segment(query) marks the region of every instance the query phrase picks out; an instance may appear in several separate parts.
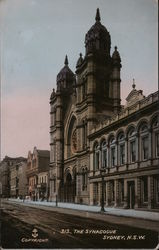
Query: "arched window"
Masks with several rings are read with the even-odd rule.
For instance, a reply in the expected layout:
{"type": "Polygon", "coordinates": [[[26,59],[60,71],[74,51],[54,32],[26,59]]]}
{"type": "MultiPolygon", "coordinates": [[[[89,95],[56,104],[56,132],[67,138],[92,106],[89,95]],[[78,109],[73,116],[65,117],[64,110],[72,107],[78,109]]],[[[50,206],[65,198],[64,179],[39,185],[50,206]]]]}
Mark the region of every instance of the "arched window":
{"type": "Polygon", "coordinates": [[[114,136],[112,136],[109,141],[110,149],[110,166],[112,167],[116,165],[116,159],[115,144],[115,140],[114,136]]]}
{"type": "Polygon", "coordinates": [[[123,132],[121,132],[118,136],[118,150],[119,154],[118,157],[119,161],[119,165],[121,165],[125,164],[125,137],[123,132]]]}
{"type": "Polygon", "coordinates": [[[102,159],[101,160],[102,164],[102,168],[106,168],[107,166],[107,150],[106,141],[104,140],[101,145],[101,155],[102,159]]]}
{"type": "Polygon", "coordinates": [[[159,156],[159,115],[158,115],[156,116],[155,116],[152,122],[152,137],[153,153],[153,157],[158,158],[159,156]]]}
{"type": "Polygon", "coordinates": [[[140,142],[139,140],[140,152],[140,159],[143,160],[147,160],[149,157],[149,139],[148,128],[147,124],[143,123],[140,127],[139,132],[140,142]]]}
{"type": "Polygon", "coordinates": [[[97,143],[94,148],[94,170],[98,170],[99,168],[99,146],[97,143]]]}
{"type": "Polygon", "coordinates": [[[129,130],[128,135],[128,139],[129,145],[128,143],[129,153],[129,159],[130,163],[134,163],[136,160],[136,152],[137,154],[136,149],[136,142],[135,129],[133,127],[129,130]]]}

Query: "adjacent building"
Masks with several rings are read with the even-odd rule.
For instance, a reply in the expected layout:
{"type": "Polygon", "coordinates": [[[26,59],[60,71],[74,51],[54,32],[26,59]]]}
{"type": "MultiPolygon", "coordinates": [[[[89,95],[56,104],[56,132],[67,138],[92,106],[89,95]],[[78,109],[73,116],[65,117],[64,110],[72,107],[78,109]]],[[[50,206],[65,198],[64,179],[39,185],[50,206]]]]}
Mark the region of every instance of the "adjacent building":
{"type": "Polygon", "coordinates": [[[50,152],[47,150],[40,150],[35,147],[34,146],[33,152],[32,154],[30,150],[28,154],[27,165],[27,172],[28,190],[28,194],[31,198],[32,200],[47,199],[49,194],[48,181],[49,162],[50,158],[50,152]]]}
{"type": "Polygon", "coordinates": [[[13,164],[10,168],[10,197],[13,198],[24,198],[27,194],[26,189],[27,191],[27,186],[26,169],[26,160],[24,157],[21,161],[13,163],[13,164]]]}
{"type": "Polygon", "coordinates": [[[14,158],[6,156],[5,157],[1,162],[0,165],[0,181],[2,184],[2,197],[17,197],[18,195],[18,166],[26,162],[26,159],[23,157],[18,157],[14,158]]]}
{"type": "Polygon", "coordinates": [[[50,102],[50,169],[49,173],[50,185],[50,200],[55,200],[57,196],[59,200],[67,202],[72,202],[88,204],[100,204],[103,191],[105,206],[112,206],[125,208],[148,209],[159,209],[159,114],[158,110],[159,104],[158,92],[150,94],[149,96],[145,97],[142,90],[137,90],[134,80],[132,85],[132,89],[127,98],[125,106],[121,106],[121,97],[120,93],[121,83],[120,73],[121,69],[121,58],[117,46],[111,54],[111,37],[105,26],[101,24],[99,9],[97,9],[95,20],[95,24],[90,28],[85,37],[85,55],[80,54],[76,67],[75,73],[69,68],[67,55],[65,59],[64,66],[57,76],[57,88],[51,93],[50,102]]]}

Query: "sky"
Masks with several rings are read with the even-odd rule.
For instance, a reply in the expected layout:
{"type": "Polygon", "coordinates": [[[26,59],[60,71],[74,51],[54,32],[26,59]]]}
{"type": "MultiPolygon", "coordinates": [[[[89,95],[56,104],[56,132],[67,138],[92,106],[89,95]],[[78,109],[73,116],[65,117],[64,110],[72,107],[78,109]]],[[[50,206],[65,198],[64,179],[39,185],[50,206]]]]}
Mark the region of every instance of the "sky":
{"type": "Polygon", "coordinates": [[[0,37],[1,43],[0,50],[1,58],[0,62],[1,90],[1,159],[6,155],[13,157],[23,156],[27,157],[29,150],[33,151],[34,146],[40,149],[49,149],[49,125],[50,121],[49,112],[50,112],[49,99],[53,88],[56,88],[56,76],[64,64],[64,58],[67,53],[70,67],[75,72],[76,63],[81,51],[84,56],[85,52],[84,38],[87,32],[95,22],[96,9],[100,8],[101,22],[111,34],[111,54],[117,45],[122,60],[121,81],[121,90],[122,102],[124,105],[125,99],[132,88],[132,80],[134,77],[136,84],[136,89],[142,89],[145,96],[153,92],[157,91],[158,85],[158,15],[158,5],[157,0],[67,0],[0,0],[0,37]]]}

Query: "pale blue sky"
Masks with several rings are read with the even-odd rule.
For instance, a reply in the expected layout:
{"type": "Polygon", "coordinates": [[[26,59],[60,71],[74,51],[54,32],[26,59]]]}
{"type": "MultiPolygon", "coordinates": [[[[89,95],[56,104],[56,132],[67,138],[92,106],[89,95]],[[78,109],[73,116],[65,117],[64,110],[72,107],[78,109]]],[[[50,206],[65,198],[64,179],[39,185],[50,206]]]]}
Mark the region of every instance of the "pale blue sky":
{"type": "Polygon", "coordinates": [[[86,33],[95,21],[96,8],[99,7],[100,11],[102,24],[105,25],[111,36],[112,45],[111,54],[116,44],[120,53],[122,62],[121,85],[122,98],[125,99],[131,89],[132,81],[134,77],[136,81],[137,89],[143,89],[145,96],[157,90],[158,82],[158,73],[157,28],[158,22],[157,11],[157,0],[49,0],[0,0],[1,46],[1,75],[2,97],[2,134],[4,131],[4,137],[2,141],[2,155],[25,155],[27,150],[31,150],[33,146],[44,148],[49,148],[49,97],[53,88],[56,84],[56,75],[63,66],[64,58],[67,53],[70,67],[75,72],[75,66],[80,52],[85,53],[84,41],[86,33]],[[15,138],[12,138],[13,133],[16,138],[18,134],[18,146],[17,149],[13,143],[15,138]],[[25,145],[21,138],[25,135],[28,140],[25,145]],[[30,105],[34,103],[35,98],[36,102],[34,113],[30,105]],[[24,106],[25,116],[22,108],[19,112],[16,107],[24,106]],[[30,120],[30,127],[23,125],[30,120]],[[42,128],[39,128],[37,121],[41,123],[42,128]],[[39,114],[39,118],[34,120],[33,118],[39,114]],[[42,112],[39,111],[40,108],[45,110],[42,112]],[[15,129],[12,128],[14,123],[15,129]]]}

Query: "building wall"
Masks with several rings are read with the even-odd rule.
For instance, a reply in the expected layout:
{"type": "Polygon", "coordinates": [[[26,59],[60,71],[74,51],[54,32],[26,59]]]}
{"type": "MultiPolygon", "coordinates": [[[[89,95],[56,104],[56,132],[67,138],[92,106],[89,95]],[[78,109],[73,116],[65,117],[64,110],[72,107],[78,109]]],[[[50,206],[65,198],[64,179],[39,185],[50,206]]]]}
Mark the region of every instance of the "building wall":
{"type": "Polygon", "coordinates": [[[49,170],[50,152],[46,150],[40,150],[35,147],[34,146],[33,152],[32,154],[29,150],[28,155],[26,172],[28,184],[28,194],[32,200],[36,200],[39,199],[40,195],[39,194],[39,175],[45,171],[45,174],[47,174],[49,170]]]}
{"type": "Polygon", "coordinates": [[[28,184],[27,179],[26,173],[27,163],[25,162],[21,164],[20,165],[18,170],[18,174],[19,184],[18,182],[19,190],[19,197],[21,198],[25,198],[27,195],[28,184]]]}
{"type": "MultiPolygon", "coordinates": [[[[123,120],[117,122],[121,125],[116,126],[116,124],[112,122],[111,126],[103,126],[103,129],[96,130],[90,141],[91,148],[90,157],[91,167],[89,175],[90,187],[90,204],[100,204],[101,190],[101,174],[100,169],[104,168],[105,171],[104,176],[105,204],[109,206],[114,206],[126,208],[148,209],[159,208],[159,191],[158,187],[159,175],[159,147],[158,143],[159,129],[159,114],[157,111],[158,101],[155,101],[155,105],[148,105],[144,110],[140,110],[139,116],[136,111],[133,116],[128,116],[123,120]],[[104,151],[102,147],[104,140],[106,144],[106,156],[107,162],[104,166],[102,163],[102,156],[104,151]],[[124,145],[125,149],[124,161],[121,165],[121,160],[120,145],[124,145]],[[135,141],[135,159],[132,159],[131,142],[135,141]],[[111,148],[114,147],[115,155],[114,164],[112,164],[111,148]],[[146,148],[143,143],[146,138],[147,142],[146,148]],[[123,139],[120,141],[120,135],[123,135],[123,139]],[[114,139],[112,143],[110,138],[114,139]]],[[[157,93],[153,94],[157,96],[157,93]]]]}

